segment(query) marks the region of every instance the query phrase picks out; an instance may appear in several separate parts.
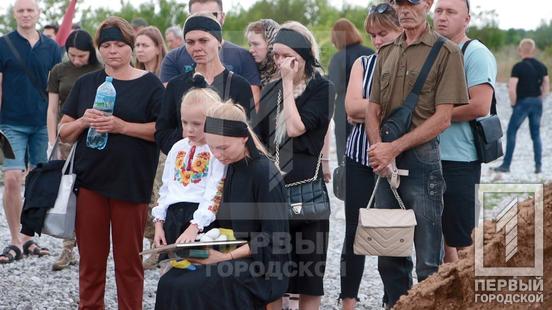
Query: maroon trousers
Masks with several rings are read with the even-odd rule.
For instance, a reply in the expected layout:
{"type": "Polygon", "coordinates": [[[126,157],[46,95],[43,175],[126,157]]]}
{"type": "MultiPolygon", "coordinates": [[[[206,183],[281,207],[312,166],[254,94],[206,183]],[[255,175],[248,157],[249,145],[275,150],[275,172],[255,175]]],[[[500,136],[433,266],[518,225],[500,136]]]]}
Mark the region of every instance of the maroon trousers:
{"type": "Polygon", "coordinates": [[[141,257],[139,255],[143,247],[143,240],[144,228],[147,217],[147,204],[132,203],[108,198],[98,193],[84,188],[80,188],[77,199],[76,232],[77,243],[80,255],[79,282],[80,304],[78,309],[105,309],[104,298],[107,261],[110,249],[110,230],[113,243],[113,252],[119,309],[142,309],[144,274],[141,257]]]}

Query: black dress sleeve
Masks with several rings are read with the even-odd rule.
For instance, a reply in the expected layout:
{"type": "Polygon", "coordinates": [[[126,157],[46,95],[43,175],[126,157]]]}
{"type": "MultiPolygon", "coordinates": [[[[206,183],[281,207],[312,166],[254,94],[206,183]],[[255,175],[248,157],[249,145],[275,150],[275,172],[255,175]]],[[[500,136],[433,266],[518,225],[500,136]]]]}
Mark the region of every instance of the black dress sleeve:
{"type": "Polygon", "coordinates": [[[162,103],[159,110],[159,114],[157,118],[156,125],[155,139],[158,145],[161,149],[163,153],[167,154],[176,142],[182,139],[182,132],[178,130],[178,120],[175,107],[179,106],[176,97],[177,90],[177,86],[175,82],[179,80],[172,79],[168,84],[164,94],[162,103]]]}
{"type": "Polygon", "coordinates": [[[318,83],[317,87],[313,87],[311,96],[300,109],[300,116],[306,130],[307,131],[326,125],[330,120],[333,114],[333,111],[335,96],[334,84],[324,79],[318,83]]]}
{"type": "Polygon", "coordinates": [[[230,96],[233,101],[243,107],[246,113],[248,119],[251,119],[251,115],[254,108],[253,97],[250,84],[242,77],[235,74],[232,76],[231,85],[230,96]]]}

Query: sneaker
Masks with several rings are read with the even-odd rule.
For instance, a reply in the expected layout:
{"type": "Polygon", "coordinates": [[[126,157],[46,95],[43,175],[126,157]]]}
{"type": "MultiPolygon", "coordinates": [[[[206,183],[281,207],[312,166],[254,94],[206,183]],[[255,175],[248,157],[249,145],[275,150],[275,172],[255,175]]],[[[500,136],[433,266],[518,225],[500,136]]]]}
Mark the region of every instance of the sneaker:
{"type": "Polygon", "coordinates": [[[76,264],[76,260],[73,255],[73,252],[72,248],[64,248],[61,254],[55,262],[53,263],[52,268],[53,271],[58,271],[62,270],[71,265],[72,265],[76,264]]]}
{"type": "Polygon", "coordinates": [[[508,173],[510,171],[509,168],[507,168],[503,166],[500,166],[496,167],[490,169],[493,170],[495,172],[508,173]]]}

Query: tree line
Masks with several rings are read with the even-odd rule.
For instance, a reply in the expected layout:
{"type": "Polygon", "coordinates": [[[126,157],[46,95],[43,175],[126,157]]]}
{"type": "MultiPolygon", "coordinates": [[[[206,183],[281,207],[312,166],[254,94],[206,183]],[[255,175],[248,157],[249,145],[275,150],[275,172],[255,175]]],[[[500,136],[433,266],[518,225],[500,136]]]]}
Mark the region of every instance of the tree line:
{"type": "MultiPolygon", "coordinates": [[[[330,40],[330,30],[336,20],[342,17],[346,17],[353,22],[363,35],[365,45],[371,45],[363,28],[363,23],[371,4],[381,1],[369,1],[366,7],[351,5],[345,5],[341,8],[337,8],[329,4],[329,0],[259,0],[250,7],[246,9],[240,6],[224,9],[227,13],[223,34],[226,39],[243,46],[247,45],[244,34],[244,30],[249,22],[264,18],[271,18],[280,23],[290,20],[295,20],[304,24],[311,29],[317,38],[321,51],[321,63],[326,68],[335,50],[330,40]]],[[[135,18],[142,18],[152,25],[156,26],[163,32],[172,25],[182,25],[188,14],[187,1],[167,0],[156,0],[138,5],[132,4],[130,0],[120,0],[121,9],[117,11],[108,8],[80,9],[77,3],[77,14],[80,18],[81,27],[93,34],[100,22],[110,15],[120,16],[130,21],[135,18]]],[[[552,58],[552,20],[544,22],[535,30],[512,29],[504,30],[499,28],[497,21],[498,17],[495,11],[472,12],[472,20],[476,22],[469,28],[468,35],[472,38],[476,38],[483,42],[494,52],[515,47],[522,38],[529,37],[535,39],[540,50],[544,52],[545,56],[552,58]]],[[[40,4],[42,9],[41,25],[61,22],[69,0],[41,0],[40,4]]],[[[11,5],[4,14],[0,16],[0,33],[4,34],[16,28],[11,5]]]]}

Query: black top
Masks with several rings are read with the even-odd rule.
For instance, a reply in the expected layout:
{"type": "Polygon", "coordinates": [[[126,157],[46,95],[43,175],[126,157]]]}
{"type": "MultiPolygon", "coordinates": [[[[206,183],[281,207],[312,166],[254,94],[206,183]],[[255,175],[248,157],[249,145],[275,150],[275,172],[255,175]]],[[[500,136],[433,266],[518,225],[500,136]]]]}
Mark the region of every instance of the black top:
{"type": "MultiPolygon", "coordinates": [[[[312,178],[315,174],[317,161],[323,146],[325,137],[333,112],[335,93],[333,84],[318,74],[316,74],[315,78],[311,79],[305,90],[299,97],[295,98],[295,102],[306,131],[303,135],[293,138],[286,138],[284,142],[280,147],[280,168],[285,174],[284,180],[287,184],[312,178]]],[[[260,109],[254,120],[255,131],[263,143],[267,146],[271,153],[275,153],[274,139],[276,123],[276,112],[278,92],[282,90],[282,84],[280,80],[270,83],[262,90],[260,109]]],[[[321,169],[317,177],[322,177],[321,169]]],[[[282,101],[279,108],[284,109],[282,101]]]]}
{"type": "MultiPolygon", "coordinates": [[[[271,264],[276,264],[282,267],[289,261],[289,250],[286,246],[289,241],[288,212],[288,206],[282,178],[280,174],[267,173],[271,171],[277,171],[273,163],[264,156],[254,158],[247,158],[232,164],[228,165],[223,194],[223,201],[217,215],[218,224],[222,227],[233,229],[236,239],[243,240],[248,240],[252,255],[251,260],[255,263],[260,263],[265,267],[271,264]]],[[[261,277],[256,280],[242,276],[237,276],[237,280],[255,296],[265,302],[272,301],[286,291],[288,282],[287,277],[283,274],[274,274],[282,278],[265,279],[261,277]]],[[[270,268],[266,268],[266,276],[270,275],[270,268]]],[[[278,272],[277,269],[271,272],[278,272]]]]}
{"type": "Polygon", "coordinates": [[[370,55],[374,53],[373,50],[360,44],[353,44],[347,46],[335,54],[330,61],[329,70],[329,78],[335,85],[337,95],[344,97],[346,92],[353,64],[360,57],[366,55],[370,55]]]}
{"type": "MultiPolygon", "coordinates": [[[[77,186],[86,188],[97,192],[107,197],[137,203],[149,203],[159,155],[159,151],[154,142],[119,134],[109,134],[106,147],[102,150],[93,149],[86,146],[87,129],[79,137],[75,158],[75,171],[77,175],[77,186]]],[[[148,73],[136,79],[126,81],[113,79],[113,84],[117,92],[113,115],[118,117],[125,121],[135,123],[147,123],[156,121],[164,90],[162,83],[153,73],[148,73]]],[[[74,85],[63,107],[63,113],[75,119],[80,118],[88,108],[92,108],[94,101],[97,87],[105,81],[106,75],[105,70],[85,74],[74,85]]]]}
{"type": "MultiPolygon", "coordinates": [[[[168,82],[156,127],[155,138],[162,151],[167,155],[174,143],[182,139],[182,127],[180,113],[180,109],[183,96],[193,87],[192,80],[194,72],[193,70],[177,76],[168,82]]],[[[249,83],[241,76],[234,74],[231,79],[231,84],[229,92],[229,98],[224,98],[224,92],[229,71],[226,68],[222,73],[216,76],[211,86],[219,95],[224,100],[230,99],[244,107],[248,117],[250,113],[254,108],[252,92],[249,83]]]]}
{"type": "Polygon", "coordinates": [[[519,62],[513,67],[511,76],[519,79],[516,89],[517,99],[518,100],[529,97],[537,97],[542,96],[541,87],[544,77],[548,75],[546,66],[542,63],[534,58],[526,58],[519,62]]]}

